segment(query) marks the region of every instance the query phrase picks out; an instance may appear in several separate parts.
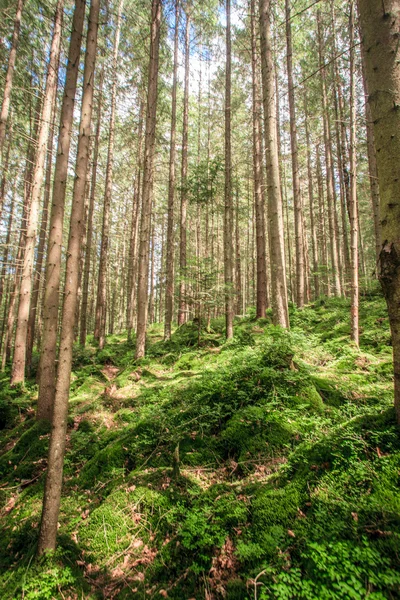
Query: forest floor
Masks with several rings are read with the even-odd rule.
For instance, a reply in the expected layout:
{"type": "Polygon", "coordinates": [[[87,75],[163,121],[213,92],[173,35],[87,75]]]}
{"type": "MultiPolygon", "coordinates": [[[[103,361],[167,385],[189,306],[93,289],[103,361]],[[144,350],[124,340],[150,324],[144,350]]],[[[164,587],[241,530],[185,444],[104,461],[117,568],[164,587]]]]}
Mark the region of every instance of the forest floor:
{"type": "Polygon", "coordinates": [[[236,320],[234,341],[224,342],[224,319],[212,320],[210,333],[203,330],[199,347],[197,325],[188,324],[175,331],[170,342],[162,342],[162,325],[149,327],[147,359],[134,363],[134,348],[123,335],[108,336],[106,348],[100,353],[90,341],[86,350],[76,348],[70,398],[70,409],[58,549],[55,555],[37,562],[34,557],[41,507],[49,434],[45,426],[37,424],[34,417],[37,387],[32,378],[23,389],[10,389],[6,372],[0,380],[0,509],[2,532],[0,539],[0,597],[29,599],[164,598],[183,600],[295,598],[326,599],[400,598],[400,438],[394,419],[392,362],[387,310],[379,292],[363,296],[360,313],[361,335],[359,351],[349,342],[349,302],[343,299],[323,299],[301,310],[291,309],[291,332],[271,326],[270,317],[256,321],[252,315],[236,320]]]}

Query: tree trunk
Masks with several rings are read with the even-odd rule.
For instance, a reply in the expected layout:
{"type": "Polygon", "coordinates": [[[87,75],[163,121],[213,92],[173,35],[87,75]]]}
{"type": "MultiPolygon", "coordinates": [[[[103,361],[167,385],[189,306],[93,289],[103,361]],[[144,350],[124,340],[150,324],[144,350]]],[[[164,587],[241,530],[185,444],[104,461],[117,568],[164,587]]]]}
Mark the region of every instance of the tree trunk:
{"type": "Polygon", "coordinates": [[[131,333],[133,328],[134,316],[137,265],[137,246],[139,211],[140,204],[142,161],[142,142],[144,103],[141,98],[140,102],[137,141],[137,150],[136,175],[134,185],[132,215],[130,237],[128,265],[127,300],[127,313],[126,317],[127,323],[127,333],[128,341],[131,341],[131,333]]]}
{"type": "Polygon", "coordinates": [[[3,250],[2,264],[2,268],[0,278],[0,307],[2,302],[4,286],[6,276],[6,272],[11,240],[12,230],[14,218],[14,211],[16,195],[16,189],[17,179],[16,177],[14,184],[11,200],[9,216],[8,220],[6,237],[3,250]]]}
{"type": "Polygon", "coordinates": [[[56,355],[61,268],[61,256],[63,239],[64,208],[68,170],[68,163],[73,122],[73,116],[81,46],[83,25],[85,12],[85,0],[76,0],[73,19],[63,99],[60,118],[60,122],[54,178],[49,234],[47,249],[46,270],[43,303],[43,325],[39,377],[39,389],[37,418],[50,420],[55,391],[56,355]]]}
{"type": "Polygon", "coordinates": [[[356,121],[356,87],[354,35],[355,20],[354,13],[355,8],[353,0],[350,0],[350,20],[349,24],[350,38],[350,204],[349,208],[350,212],[350,239],[351,261],[351,337],[357,346],[359,345],[359,291],[358,258],[358,212],[357,183],[356,179],[357,173],[356,121]]]}
{"type": "Polygon", "coordinates": [[[270,0],[260,0],[260,23],[263,93],[265,129],[265,145],[267,173],[268,212],[271,270],[271,296],[274,324],[289,328],[289,320],[286,281],[284,245],[283,213],[280,181],[276,118],[276,105],[274,79],[274,69],[272,55],[270,26],[271,4],[270,0]]]}
{"type": "Polygon", "coordinates": [[[359,9],[365,56],[366,74],[375,140],[380,199],[381,226],[380,279],[387,302],[391,329],[394,360],[395,407],[397,418],[400,425],[400,202],[400,180],[398,174],[400,159],[400,90],[400,66],[398,62],[398,34],[400,26],[400,0],[388,0],[383,3],[379,0],[359,0],[359,9]]]}
{"type": "Polygon", "coordinates": [[[151,237],[151,244],[150,267],[150,278],[149,284],[150,290],[148,308],[148,320],[150,324],[154,323],[154,314],[155,294],[154,290],[155,262],[155,230],[154,215],[152,216],[151,237]]]}
{"type": "Polygon", "coordinates": [[[174,56],[172,92],[171,125],[169,171],[168,204],[167,239],[166,264],[165,312],[164,339],[169,340],[171,336],[171,326],[173,314],[174,274],[174,219],[175,181],[176,141],[176,116],[177,94],[177,78],[178,62],[179,40],[179,1],[175,0],[175,23],[174,56]]]}
{"type": "Polygon", "coordinates": [[[226,17],[227,21],[226,30],[226,66],[225,89],[225,173],[224,218],[224,273],[225,295],[225,306],[226,338],[229,339],[233,337],[233,318],[234,314],[233,297],[233,242],[232,238],[233,234],[233,211],[232,188],[232,168],[231,145],[231,33],[230,0],[226,0],[226,17]]]}
{"type": "Polygon", "coordinates": [[[91,182],[89,204],[87,219],[87,226],[86,245],[85,258],[83,270],[82,301],[80,320],[80,345],[84,347],[86,343],[87,327],[88,307],[89,285],[93,234],[93,220],[94,206],[96,194],[97,174],[101,126],[103,94],[103,82],[104,70],[102,69],[100,76],[100,80],[98,93],[97,116],[96,130],[94,144],[91,182]]]}
{"type": "Polygon", "coordinates": [[[17,7],[15,19],[10,53],[4,87],[2,104],[0,116],[0,159],[2,154],[5,138],[10,106],[12,85],[16,59],[17,48],[18,44],[23,6],[24,4],[24,0],[17,0],[17,7]]]}
{"type": "Polygon", "coordinates": [[[50,54],[50,58],[47,75],[46,86],[38,135],[38,141],[31,194],[31,204],[27,227],[20,291],[14,354],[11,378],[11,386],[24,382],[25,370],[27,333],[31,295],[32,278],[35,247],[39,214],[39,204],[43,179],[44,165],[47,150],[48,136],[57,83],[61,38],[64,0],[58,0],[54,22],[54,28],[50,54]]]}
{"type": "Polygon", "coordinates": [[[332,49],[334,86],[333,93],[335,117],[335,126],[337,153],[337,159],[339,175],[340,189],[341,216],[343,243],[343,253],[346,278],[346,282],[351,278],[350,255],[349,249],[348,228],[347,210],[350,200],[350,182],[347,164],[346,129],[346,125],[343,113],[343,96],[341,79],[338,67],[336,39],[336,31],[335,26],[336,20],[334,2],[331,5],[331,19],[333,48],[332,49]]]}
{"type": "Polygon", "coordinates": [[[180,223],[180,230],[179,273],[180,277],[179,288],[179,297],[178,326],[182,325],[186,319],[186,287],[185,283],[186,271],[187,222],[187,192],[186,188],[187,182],[188,158],[188,124],[189,102],[190,46],[190,15],[186,12],[185,43],[185,68],[184,91],[183,119],[182,142],[181,190],[180,223]]]}
{"type": "Polygon", "coordinates": [[[69,392],[72,363],[72,355],[78,285],[78,277],[84,212],[86,177],[89,159],[89,145],[93,98],[93,90],[99,15],[99,0],[92,0],[89,17],[85,62],[81,114],[75,172],[75,176],[67,255],[66,270],[60,344],[59,365],[57,380],[48,459],[48,463],[38,547],[38,555],[55,549],[62,483],[63,466],[65,450],[69,392]]]}
{"type": "Polygon", "coordinates": [[[161,0],[152,0],[150,59],[149,66],[145,140],[142,199],[142,212],[141,217],[138,274],[137,309],[137,318],[136,359],[144,357],[147,319],[149,261],[149,249],[151,230],[152,196],[152,191],[154,163],[157,103],[160,34],[161,20],[161,0]]]}
{"type": "Polygon", "coordinates": [[[303,213],[298,158],[298,151],[296,113],[294,90],[292,57],[293,53],[292,46],[291,17],[290,0],[285,0],[286,29],[287,61],[288,91],[290,119],[290,131],[292,162],[292,175],[293,191],[295,234],[296,258],[296,303],[299,308],[304,307],[305,281],[305,265],[304,248],[303,213]]]}
{"type": "Polygon", "coordinates": [[[49,135],[47,157],[46,173],[44,191],[44,196],[41,223],[39,235],[39,241],[37,249],[37,255],[35,268],[31,302],[28,325],[27,338],[26,361],[28,372],[30,372],[35,333],[35,327],[37,319],[37,311],[42,273],[45,246],[47,235],[48,213],[50,197],[53,151],[53,147],[56,113],[56,101],[53,108],[53,115],[51,129],[49,135]]]}
{"type": "Polygon", "coordinates": [[[1,223],[4,205],[4,201],[6,197],[7,180],[9,179],[9,161],[11,152],[12,144],[12,122],[10,125],[8,140],[7,148],[5,157],[4,162],[1,180],[0,187],[0,221],[1,223]]]}
{"type": "MultiPolygon", "coordinates": [[[[362,44],[362,74],[365,97],[365,112],[366,124],[367,146],[370,185],[372,209],[374,223],[375,243],[376,263],[378,265],[381,248],[381,238],[382,234],[381,230],[380,211],[380,200],[375,143],[374,134],[374,128],[372,120],[370,104],[368,100],[369,96],[365,65],[366,61],[364,47],[362,44]]],[[[376,269],[376,276],[379,276],[378,269],[376,269]]]]}
{"type": "Polygon", "coordinates": [[[255,0],[251,0],[250,4],[251,20],[252,71],[253,133],[253,161],[254,183],[254,195],[256,211],[256,243],[257,265],[256,308],[256,314],[257,318],[264,318],[266,313],[267,303],[267,283],[265,217],[264,192],[264,182],[262,156],[261,129],[261,104],[259,82],[259,69],[257,49],[256,26],[256,13],[255,0]]]}
{"type": "Polygon", "coordinates": [[[100,351],[104,348],[106,331],[107,292],[107,269],[109,245],[110,225],[110,217],[112,193],[114,153],[115,122],[117,86],[118,60],[121,22],[123,5],[124,0],[120,0],[119,3],[113,53],[112,76],[111,106],[109,132],[108,139],[108,152],[106,172],[102,229],[98,282],[96,313],[96,320],[98,327],[95,331],[95,338],[98,339],[100,351]]]}
{"type": "Polygon", "coordinates": [[[324,292],[328,297],[331,294],[328,259],[328,253],[326,233],[325,214],[325,207],[323,181],[319,142],[316,146],[316,161],[318,189],[318,202],[319,224],[319,228],[321,255],[320,263],[322,272],[322,278],[324,285],[324,292]]]}
{"type": "Polygon", "coordinates": [[[335,295],[340,296],[342,292],[341,287],[339,267],[339,261],[336,232],[334,202],[334,192],[333,169],[331,151],[331,140],[330,119],[328,109],[326,86],[326,74],[323,59],[323,39],[321,13],[318,10],[317,14],[319,53],[320,74],[323,116],[324,141],[325,147],[326,177],[327,194],[328,216],[330,244],[331,264],[335,295]]]}
{"type": "Polygon", "coordinates": [[[312,256],[312,264],[313,262],[312,272],[314,284],[314,297],[318,298],[320,295],[319,266],[318,253],[318,243],[316,223],[314,208],[314,191],[312,165],[310,135],[308,123],[309,118],[307,96],[306,90],[304,90],[304,105],[305,125],[305,129],[307,153],[308,192],[309,201],[311,236],[312,256]]]}

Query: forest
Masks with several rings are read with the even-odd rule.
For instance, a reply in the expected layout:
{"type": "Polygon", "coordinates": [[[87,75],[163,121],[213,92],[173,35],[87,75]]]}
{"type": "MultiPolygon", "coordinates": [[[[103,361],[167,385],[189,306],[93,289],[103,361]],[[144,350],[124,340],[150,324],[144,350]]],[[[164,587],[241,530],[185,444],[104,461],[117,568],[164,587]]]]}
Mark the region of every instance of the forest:
{"type": "Polygon", "coordinates": [[[0,0],[0,598],[34,600],[167,599],[176,600],[394,600],[400,593],[400,0],[0,0]]]}

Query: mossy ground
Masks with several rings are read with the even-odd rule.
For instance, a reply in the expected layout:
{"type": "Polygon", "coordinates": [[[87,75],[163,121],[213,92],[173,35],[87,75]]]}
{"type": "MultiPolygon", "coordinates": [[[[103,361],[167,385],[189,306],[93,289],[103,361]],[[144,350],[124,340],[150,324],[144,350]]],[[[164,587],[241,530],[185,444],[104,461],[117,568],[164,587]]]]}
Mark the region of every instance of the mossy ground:
{"type": "Polygon", "coordinates": [[[224,344],[222,320],[215,320],[199,342],[197,325],[187,324],[174,333],[171,342],[162,343],[162,327],[156,324],[149,329],[147,358],[137,365],[133,348],[122,335],[109,337],[106,349],[99,353],[92,344],[75,355],[58,549],[55,555],[39,562],[34,557],[40,516],[49,432],[33,420],[37,388],[29,381],[24,389],[11,390],[2,376],[0,404],[0,492],[2,532],[0,539],[0,598],[99,598],[244,599],[248,598],[377,599],[400,597],[400,437],[394,420],[390,336],[384,300],[377,294],[362,299],[360,351],[349,342],[349,308],[347,300],[324,299],[300,311],[292,309],[290,334],[272,326],[268,318],[257,322],[250,317],[236,321],[234,341],[224,344]],[[178,474],[175,456],[180,458],[178,474]]]}

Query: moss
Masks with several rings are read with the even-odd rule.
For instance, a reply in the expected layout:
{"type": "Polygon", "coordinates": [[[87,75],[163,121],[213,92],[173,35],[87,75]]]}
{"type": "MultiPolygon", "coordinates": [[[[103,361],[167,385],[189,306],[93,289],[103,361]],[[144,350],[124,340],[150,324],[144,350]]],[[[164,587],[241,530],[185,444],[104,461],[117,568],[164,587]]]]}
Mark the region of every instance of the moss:
{"type": "Polygon", "coordinates": [[[21,436],[13,448],[0,457],[0,477],[6,477],[12,475],[14,479],[31,479],[37,474],[40,469],[40,461],[45,459],[47,455],[49,438],[50,425],[45,422],[34,422],[21,436]]]}
{"type": "Polygon", "coordinates": [[[272,414],[268,407],[247,407],[236,412],[234,416],[228,422],[221,435],[222,441],[228,453],[240,462],[245,461],[250,458],[256,458],[259,452],[266,456],[273,456],[278,449],[282,449],[289,445],[295,434],[293,427],[288,426],[283,417],[281,418],[277,415],[272,414]]]}

